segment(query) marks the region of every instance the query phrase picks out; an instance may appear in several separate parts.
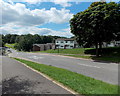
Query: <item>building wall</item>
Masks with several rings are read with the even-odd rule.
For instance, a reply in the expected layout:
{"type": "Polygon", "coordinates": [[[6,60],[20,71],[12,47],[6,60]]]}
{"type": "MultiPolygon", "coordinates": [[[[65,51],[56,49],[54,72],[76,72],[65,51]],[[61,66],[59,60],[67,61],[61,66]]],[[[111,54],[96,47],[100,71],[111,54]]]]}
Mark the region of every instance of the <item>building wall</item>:
{"type": "Polygon", "coordinates": [[[120,47],[120,41],[112,41],[109,43],[103,42],[103,47],[120,47]]]}
{"type": "Polygon", "coordinates": [[[55,44],[51,43],[52,44],[48,43],[50,44],[34,44],[33,47],[33,51],[43,51],[55,48],[55,44]]]}
{"type": "Polygon", "coordinates": [[[71,41],[60,40],[56,40],[55,44],[58,45],[58,46],[55,47],[58,48],[59,45],[60,50],[61,49],[72,49],[78,46],[75,46],[75,43],[77,42],[70,40],[71,41]]]}
{"type": "Polygon", "coordinates": [[[44,45],[44,49],[45,48],[44,50],[48,50],[50,49],[50,45],[46,45],[48,44],[44,45]]]}
{"type": "Polygon", "coordinates": [[[120,41],[115,41],[116,46],[120,47],[120,41]]]}
{"type": "Polygon", "coordinates": [[[43,43],[42,45],[38,46],[40,47],[40,51],[44,51],[45,50],[44,45],[43,43]]]}
{"type": "Polygon", "coordinates": [[[40,51],[40,47],[39,47],[35,45],[33,47],[33,51],[40,51]]]}

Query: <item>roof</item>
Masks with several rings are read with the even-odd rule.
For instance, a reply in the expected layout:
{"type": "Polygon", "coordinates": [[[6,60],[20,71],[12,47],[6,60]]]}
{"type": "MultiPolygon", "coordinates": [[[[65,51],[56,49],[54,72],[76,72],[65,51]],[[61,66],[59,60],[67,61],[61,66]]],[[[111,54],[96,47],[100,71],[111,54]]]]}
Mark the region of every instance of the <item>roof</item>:
{"type": "Polygon", "coordinates": [[[33,44],[33,46],[38,46],[38,47],[46,45],[44,44],[33,44]]]}
{"type": "Polygon", "coordinates": [[[70,41],[74,41],[76,39],[68,38],[59,38],[55,40],[59,40],[70,41]]]}
{"type": "Polygon", "coordinates": [[[47,43],[47,46],[49,44],[50,45],[54,45],[56,43],[47,43]]]}
{"type": "Polygon", "coordinates": [[[54,45],[54,43],[49,43],[45,44],[33,44],[33,46],[38,46],[39,47],[47,45],[54,45]]]}

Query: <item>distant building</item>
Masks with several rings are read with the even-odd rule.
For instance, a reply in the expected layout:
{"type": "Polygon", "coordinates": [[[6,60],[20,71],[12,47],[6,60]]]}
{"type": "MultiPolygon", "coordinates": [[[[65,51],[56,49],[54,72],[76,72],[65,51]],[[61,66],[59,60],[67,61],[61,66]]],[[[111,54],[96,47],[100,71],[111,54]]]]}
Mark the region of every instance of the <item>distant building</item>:
{"type": "Polygon", "coordinates": [[[120,41],[112,41],[109,43],[103,42],[103,47],[120,47],[120,41]]]}
{"type": "Polygon", "coordinates": [[[78,48],[79,46],[77,42],[75,41],[77,40],[72,39],[70,39],[66,38],[68,39],[64,38],[59,38],[55,40],[55,44],[56,48],[65,49],[69,49],[78,48]]]}
{"type": "Polygon", "coordinates": [[[53,43],[49,43],[45,44],[33,44],[33,51],[43,51],[51,49],[55,49],[55,44],[53,43]]]}
{"type": "Polygon", "coordinates": [[[64,49],[69,49],[78,48],[79,46],[77,42],[75,41],[77,40],[72,39],[64,38],[66,39],[63,38],[59,38],[55,40],[55,43],[39,44],[33,44],[33,51],[43,51],[51,49],[59,49],[57,48],[64,49]]]}

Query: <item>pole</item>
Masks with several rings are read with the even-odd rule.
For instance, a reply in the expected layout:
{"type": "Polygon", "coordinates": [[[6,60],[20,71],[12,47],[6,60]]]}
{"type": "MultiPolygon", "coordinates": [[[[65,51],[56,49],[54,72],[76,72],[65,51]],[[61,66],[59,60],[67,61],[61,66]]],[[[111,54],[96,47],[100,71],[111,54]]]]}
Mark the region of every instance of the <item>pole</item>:
{"type": "Polygon", "coordinates": [[[58,46],[58,54],[59,52],[59,44],[58,46]]]}

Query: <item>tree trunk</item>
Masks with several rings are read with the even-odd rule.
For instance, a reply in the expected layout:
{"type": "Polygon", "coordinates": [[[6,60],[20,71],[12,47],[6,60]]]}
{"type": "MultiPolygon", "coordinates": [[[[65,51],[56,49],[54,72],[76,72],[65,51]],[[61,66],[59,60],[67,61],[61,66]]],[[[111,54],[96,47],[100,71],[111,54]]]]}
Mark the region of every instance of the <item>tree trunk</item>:
{"type": "Polygon", "coordinates": [[[98,47],[98,43],[96,41],[96,57],[99,57],[98,47]]]}
{"type": "Polygon", "coordinates": [[[102,44],[103,43],[99,42],[99,48],[100,52],[99,50],[100,54],[102,54],[102,44]]]}

